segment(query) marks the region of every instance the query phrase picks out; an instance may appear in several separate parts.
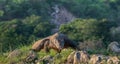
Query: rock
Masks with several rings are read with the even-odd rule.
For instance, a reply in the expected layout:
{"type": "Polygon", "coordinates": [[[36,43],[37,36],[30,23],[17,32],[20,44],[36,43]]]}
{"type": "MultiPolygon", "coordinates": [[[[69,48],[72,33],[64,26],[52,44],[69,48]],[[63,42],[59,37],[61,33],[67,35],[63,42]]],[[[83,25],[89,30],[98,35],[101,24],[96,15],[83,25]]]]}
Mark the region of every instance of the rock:
{"type": "Polygon", "coordinates": [[[73,64],[80,64],[81,55],[79,51],[76,51],[74,55],[74,57],[73,64]]]}
{"type": "Polygon", "coordinates": [[[64,34],[57,32],[59,33],[56,33],[52,35],[45,38],[39,40],[34,43],[31,49],[37,52],[41,51],[43,49],[47,52],[51,51],[49,50],[52,49],[58,52],[59,54],[63,49],[67,48],[71,47],[71,48],[76,50],[76,49],[80,50],[79,49],[78,45],[71,40],[64,34]]]}
{"type": "Polygon", "coordinates": [[[114,57],[109,57],[108,61],[107,59],[107,64],[120,64],[120,61],[117,56],[112,56],[114,57]]]}
{"type": "Polygon", "coordinates": [[[6,58],[12,58],[20,56],[22,53],[19,49],[17,49],[9,53],[8,57],[6,58]]]}
{"type": "Polygon", "coordinates": [[[108,50],[109,50],[115,53],[120,53],[120,46],[118,42],[114,41],[115,42],[111,42],[108,46],[108,50]]]}
{"type": "Polygon", "coordinates": [[[49,55],[44,57],[43,58],[43,64],[47,64],[52,62],[53,61],[53,57],[49,55]]]}
{"type": "Polygon", "coordinates": [[[37,62],[38,61],[38,57],[37,53],[32,50],[30,50],[28,55],[27,56],[24,61],[26,63],[33,63],[33,64],[37,62]]]}
{"type": "Polygon", "coordinates": [[[73,63],[74,59],[75,50],[74,52],[73,50],[72,54],[71,52],[67,59],[67,64],[69,64],[73,63]]]}
{"type": "Polygon", "coordinates": [[[79,51],[81,55],[80,60],[81,63],[88,63],[88,62],[90,58],[89,54],[85,51],[79,51]]]}
{"type": "Polygon", "coordinates": [[[43,64],[49,64],[53,63],[53,57],[49,55],[45,56],[41,59],[39,60],[38,61],[36,64],[40,64],[41,61],[43,64]]]}
{"type": "Polygon", "coordinates": [[[92,55],[89,61],[89,64],[98,64],[102,63],[103,55],[92,55]]]}
{"type": "Polygon", "coordinates": [[[75,51],[73,52],[68,56],[67,61],[68,64],[76,64],[83,63],[87,64],[89,60],[90,57],[89,56],[86,51],[75,51]]]}

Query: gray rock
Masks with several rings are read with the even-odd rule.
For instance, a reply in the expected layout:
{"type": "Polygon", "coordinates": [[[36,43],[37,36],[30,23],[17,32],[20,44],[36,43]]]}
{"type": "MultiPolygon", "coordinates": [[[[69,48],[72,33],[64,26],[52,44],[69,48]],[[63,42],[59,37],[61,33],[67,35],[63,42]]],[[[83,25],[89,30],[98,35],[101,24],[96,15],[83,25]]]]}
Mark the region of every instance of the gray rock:
{"type": "Polygon", "coordinates": [[[54,64],[53,61],[54,60],[52,56],[48,55],[46,57],[45,55],[42,59],[38,60],[36,64],[40,64],[41,61],[43,64],[54,64]]]}
{"type": "Polygon", "coordinates": [[[120,44],[118,42],[114,41],[115,42],[111,42],[108,46],[108,50],[113,52],[116,53],[120,53],[120,44]]]}
{"type": "Polygon", "coordinates": [[[37,53],[32,50],[30,50],[29,53],[25,59],[26,60],[23,62],[29,63],[33,63],[33,64],[37,62],[38,61],[38,57],[37,53]]]}

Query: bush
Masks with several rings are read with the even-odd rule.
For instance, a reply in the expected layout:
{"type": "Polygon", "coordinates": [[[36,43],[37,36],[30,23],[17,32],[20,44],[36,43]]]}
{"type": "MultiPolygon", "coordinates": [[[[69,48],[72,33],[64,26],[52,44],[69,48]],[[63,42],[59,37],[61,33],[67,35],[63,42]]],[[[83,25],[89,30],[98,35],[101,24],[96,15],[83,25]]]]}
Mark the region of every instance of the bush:
{"type": "Polygon", "coordinates": [[[5,11],[0,10],[0,16],[3,16],[4,12],[5,11]]]}
{"type": "Polygon", "coordinates": [[[92,50],[97,50],[102,49],[106,46],[103,45],[103,41],[100,39],[98,40],[89,40],[82,42],[78,42],[80,43],[79,48],[80,46],[80,49],[89,51],[92,50]]]}
{"type": "Polygon", "coordinates": [[[103,20],[89,19],[77,19],[72,22],[68,24],[65,24],[60,27],[60,32],[67,34],[70,38],[76,41],[80,41],[91,40],[99,40],[97,39],[109,40],[110,39],[109,35],[110,33],[109,34],[110,30],[110,29],[113,25],[114,27],[114,23],[108,21],[104,19],[103,20]]]}
{"type": "Polygon", "coordinates": [[[120,39],[120,26],[116,27],[112,27],[110,31],[112,39],[111,37],[112,42],[113,41],[118,41],[119,43],[120,39]]]}
{"type": "Polygon", "coordinates": [[[9,21],[0,22],[0,50],[3,51],[11,50],[18,47],[18,46],[32,43],[34,41],[38,38],[39,38],[47,36],[51,34],[51,30],[53,26],[53,25],[46,21],[42,21],[40,17],[41,16],[32,15],[31,16],[26,18],[22,20],[16,19],[9,21]]]}
{"type": "Polygon", "coordinates": [[[6,0],[0,0],[0,5],[1,3],[0,8],[0,19],[5,20],[9,20],[15,18],[24,18],[33,14],[41,16],[44,20],[49,19],[50,15],[49,12],[50,14],[51,10],[50,4],[43,0],[34,0],[36,1],[32,0],[10,0],[12,1],[6,0]]]}

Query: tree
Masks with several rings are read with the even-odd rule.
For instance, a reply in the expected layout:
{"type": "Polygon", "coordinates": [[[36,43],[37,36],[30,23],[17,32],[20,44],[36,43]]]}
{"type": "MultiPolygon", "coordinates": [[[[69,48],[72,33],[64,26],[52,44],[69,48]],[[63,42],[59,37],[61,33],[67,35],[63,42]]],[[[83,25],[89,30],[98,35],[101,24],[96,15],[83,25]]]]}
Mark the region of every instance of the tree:
{"type": "Polygon", "coordinates": [[[11,50],[16,48],[21,45],[28,45],[39,38],[41,38],[47,36],[51,34],[51,30],[53,26],[52,24],[51,24],[47,21],[45,21],[41,20],[40,16],[32,15],[28,17],[26,17],[26,18],[22,20],[23,19],[14,19],[10,21],[4,21],[0,22],[0,47],[1,47],[0,49],[2,49],[2,51],[6,51],[11,49],[11,50]]]}
{"type": "Polygon", "coordinates": [[[109,31],[112,26],[114,26],[113,23],[112,23],[108,21],[103,19],[103,20],[89,19],[77,19],[72,22],[68,24],[65,24],[60,27],[60,32],[67,34],[68,34],[69,37],[74,40],[79,41],[84,41],[89,39],[93,40],[98,39],[102,39],[100,38],[104,39],[109,40],[109,36],[108,36],[110,31],[109,31]]]}

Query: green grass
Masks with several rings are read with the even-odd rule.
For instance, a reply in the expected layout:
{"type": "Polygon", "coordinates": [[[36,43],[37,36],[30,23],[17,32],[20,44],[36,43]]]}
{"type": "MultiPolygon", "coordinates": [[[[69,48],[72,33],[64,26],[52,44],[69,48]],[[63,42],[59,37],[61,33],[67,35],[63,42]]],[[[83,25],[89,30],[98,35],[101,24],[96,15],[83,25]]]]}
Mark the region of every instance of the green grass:
{"type": "MultiPolygon", "coordinates": [[[[9,54],[9,52],[3,53],[5,54],[7,54],[5,55],[1,54],[3,55],[0,55],[0,64],[7,64],[11,62],[17,62],[25,58],[28,53],[30,48],[31,48],[31,45],[27,46],[22,46],[18,48],[23,54],[16,58],[7,59],[7,55],[9,54]]],[[[68,50],[64,50],[60,53],[61,57],[59,58],[55,58],[54,61],[55,59],[55,64],[57,64],[63,62],[64,62],[64,61],[73,50],[71,49],[66,49],[68,50]]],[[[42,49],[39,53],[38,51],[38,58],[43,58],[43,57],[48,55],[55,56],[56,56],[57,52],[52,49],[51,48],[50,53],[45,53],[42,49]]]]}
{"type": "Polygon", "coordinates": [[[11,62],[17,62],[24,58],[25,58],[25,57],[27,54],[31,46],[31,45],[27,46],[22,46],[18,48],[22,53],[20,56],[13,58],[7,59],[7,57],[10,52],[2,53],[0,56],[0,64],[9,64],[11,62]]]}
{"type": "Polygon", "coordinates": [[[51,48],[50,53],[46,53],[43,51],[42,51],[38,53],[39,57],[39,58],[43,58],[43,57],[48,55],[53,56],[55,57],[54,62],[55,64],[59,64],[60,63],[65,61],[63,60],[66,60],[68,56],[73,50],[71,49],[63,50],[60,54],[61,57],[59,58],[56,57],[57,53],[57,52],[52,49],[51,48]]]}
{"type": "MultiPolygon", "coordinates": [[[[55,55],[56,57],[57,52],[51,49],[50,52],[51,53],[45,53],[42,49],[39,53],[38,51],[38,58],[43,58],[45,56],[49,55],[54,56],[55,58],[54,61],[55,64],[63,63],[67,58],[69,54],[74,50],[70,48],[62,50],[61,54],[60,52],[61,57],[60,58],[55,57],[55,55]]],[[[31,45],[27,46],[22,46],[18,49],[21,50],[23,54],[16,58],[7,59],[7,55],[4,54],[10,54],[8,52],[0,55],[0,64],[8,64],[10,62],[14,61],[15,62],[19,62],[20,60],[25,58],[28,53],[30,48],[31,48],[31,45]]],[[[107,51],[105,50],[107,49],[100,49],[98,50],[92,50],[87,52],[90,54],[97,54],[110,55],[111,56],[115,54],[110,53],[107,51]]],[[[120,59],[120,56],[119,57],[120,59]]],[[[42,63],[41,62],[41,64],[42,64],[42,63]]]]}

